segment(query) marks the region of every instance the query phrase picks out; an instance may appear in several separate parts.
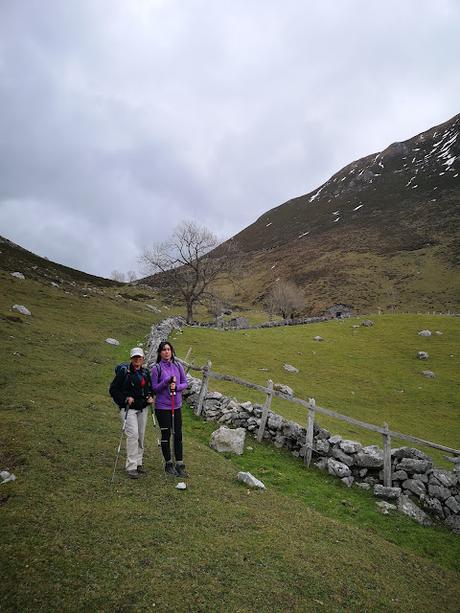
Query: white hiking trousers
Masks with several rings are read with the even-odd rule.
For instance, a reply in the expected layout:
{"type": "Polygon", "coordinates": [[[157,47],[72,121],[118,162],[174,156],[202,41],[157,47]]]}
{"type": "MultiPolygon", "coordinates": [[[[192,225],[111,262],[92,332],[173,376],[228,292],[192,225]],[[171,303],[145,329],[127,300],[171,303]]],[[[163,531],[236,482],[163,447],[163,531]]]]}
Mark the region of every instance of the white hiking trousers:
{"type": "MultiPolygon", "coordinates": [[[[144,439],[148,415],[148,408],[144,408],[142,411],[128,410],[125,432],[126,438],[126,450],[127,450],[125,467],[127,471],[136,470],[138,466],[143,465],[144,439]]],[[[120,416],[123,423],[125,414],[125,409],[120,409],[120,416]]]]}

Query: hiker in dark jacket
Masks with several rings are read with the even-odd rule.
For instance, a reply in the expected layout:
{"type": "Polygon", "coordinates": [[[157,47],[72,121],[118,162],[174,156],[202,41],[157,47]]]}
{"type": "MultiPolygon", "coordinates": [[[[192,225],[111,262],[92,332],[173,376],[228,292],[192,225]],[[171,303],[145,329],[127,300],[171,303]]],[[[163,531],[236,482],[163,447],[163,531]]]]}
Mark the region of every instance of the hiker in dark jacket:
{"type": "Polygon", "coordinates": [[[138,479],[140,474],[145,473],[143,466],[144,438],[148,415],[148,406],[154,402],[150,373],[144,366],[144,352],[140,347],[134,347],[130,353],[131,362],[123,368],[119,369],[110,387],[110,394],[120,409],[120,416],[122,420],[127,419],[125,428],[127,453],[126,458],[126,468],[129,479],[138,479]]]}
{"type": "Polygon", "coordinates": [[[156,395],[155,412],[161,431],[161,446],[165,464],[165,473],[172,475],[182,477],[188,476],[183,459],[182,426],[182,397],[181,393],[187,386],[187,379],[182,365],[175,360],[174,348],[168,341],[160,342],[157,353],[157,360],[151,372],[153,390],[156,395]],[[171,455],[170,441],[172,426],[172,415],[174,411],[174,455],[177,462],[173,463],[171,455]]]}

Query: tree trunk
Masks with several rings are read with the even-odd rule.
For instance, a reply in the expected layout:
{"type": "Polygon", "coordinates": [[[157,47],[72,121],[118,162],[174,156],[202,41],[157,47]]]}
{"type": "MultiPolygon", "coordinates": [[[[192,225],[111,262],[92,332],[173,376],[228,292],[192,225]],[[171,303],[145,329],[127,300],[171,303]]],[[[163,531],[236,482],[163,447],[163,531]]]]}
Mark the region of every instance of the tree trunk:
{"type": "Polygon", "coordinates": [[[193,321],[193,305],[191,302],[187,302],[187,313],[186,320],[188,324],[191,324],[193,321]]]}

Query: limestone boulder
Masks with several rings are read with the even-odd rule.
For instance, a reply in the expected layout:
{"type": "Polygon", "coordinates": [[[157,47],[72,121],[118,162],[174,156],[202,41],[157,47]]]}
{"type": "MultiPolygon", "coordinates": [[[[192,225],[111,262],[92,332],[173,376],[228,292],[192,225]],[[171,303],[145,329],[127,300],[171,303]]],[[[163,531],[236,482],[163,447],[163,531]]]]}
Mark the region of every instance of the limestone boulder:
{"type": "Polygon", "coordinates": [[[246,431],[244,428],[231,429],[225,426],[222,426],[211,434],[210,447],[221,453],[224,452],[229,452],[238,455],[242,455],[244,451],[244,446],[246,431]]]}

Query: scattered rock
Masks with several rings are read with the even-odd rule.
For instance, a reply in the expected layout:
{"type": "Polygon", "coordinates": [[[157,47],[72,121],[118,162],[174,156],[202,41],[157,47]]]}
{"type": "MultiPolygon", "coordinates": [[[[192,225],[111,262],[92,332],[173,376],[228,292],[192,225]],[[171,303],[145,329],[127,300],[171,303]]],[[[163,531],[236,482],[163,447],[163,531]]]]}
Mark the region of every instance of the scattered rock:
{"type": "Polygon", "coordinates": [[[370,320],[366,320],[362,321],[361,325],[365,327],[372,327],[374,325],[374,321],[370,320]]]}
{"type": "Polygon", "coordinates": [[[10,273],[12,277],[14,277],[21,280],[25,280],[25,277],[23,273],[19,272],[12,272],[14,273],[10,273]]]}
{"type": "Polygon", "coordinates": [[[430,330],[422,330],[418,332],[418,335],[424,337],[430,337],[432,334],[430,330]]]}
{"type": "Polygon", "coordinates": [[[16,480],[16,476],[13,474],[5,470],[1,470],[3,471],[0,471],[0,478],[2,479],[1,484],[7,483],[7,482],[16,480]]]}
{"type": "Polygon", "coordinates": [[[300,371],[297,368],[289,364],[285,363],[283,366],[284,369],[288,372],[294,373],[298,373],[300,371]]]}
{"type": "Polygon", "coordinates": [[[176,489],[180,490],[184,490],[188,487],[187,486],[185,482],[180,482],[176,484],[176,489]]]}
{"type": "Polygon", "coordinates": [[[361,482],[356,482],[356,486],[364,490],[369,490],[371,487],[369,483],[361,482]]]}
{"type": "Polygon", "coordinates": [[[341,442],[343,440],[341,436],[339,435],[335,435],[329,438],[329,443],[332,445],[334,445],[341,442]]]}
{"type": "Polygon", "coordinates": [[[439,335],[443,335],[443,332],[441,331],[436,331],[435,334],[441,336],[439,335]]]}
{"type": "Polygon", "coordinates": [[[323,337],[322,337],[318,335],[316,336],[315,336],[313,340],[317,341],[319,342],[324,341],[323,337]]]}
{"type": "Polygon", "coordinates": [[[120,345],[120,342],[117,340],[113,338],[108,338],[104,341],[107,343],[111,345],[118,346],[120,345]]]}
{"type": "Polygon", "coordinates": [[[436,378],[436,376],[434,372],[429,370],[425,370],[421,373],[425,378],[429,378],[432,379],[436,378]]]}
{"type": "Polygon", "coordinates": [[[242,455],[244,451],[244,446],[246,431],[244,428],[229,429],[225,426],[221,426],[218,430],[214,431],[211,436],[210,447],[219,452],[229,452],[234,453],[237,455],[242,455]]]}
{"type": "Polygon", "coordinates": [[[274,389],[275,390],[280,392],[289,396],[293,396],[294,392],[292,388],[287,385],[282,384],[278,383],[275,383],[273,387],[274,389]]]}
{"type": "Polygon", "coordinates": [[[13,304],[12,310],[13,310],[27,316],[31,316],[31,311],[30,313],[29,309],[22,305],[19,305],[15,304],[14,306],[13,304]]]}
{"type": "Polygon", "coordinates": [[[146,304],[145,306],[150,310],[156,313],[161,313],[161,309],[153,305],[146,304]]]}
{"type": "Polygon", "coordinates": [[[51,282],[51,286],[56,287],[54,288],[59,288],[60,286],[59,284],[53,281],[51,282]]]}
{"type": "Polygon", "coordinates": [[[423,360],[427,360],[429,358],[429,354],[427,352],[423,351],[418,351],[417,354],[417,359],[423,360]]]}
{"type": "Polygon", "coordinates": [[[253,476],[250,472],[244,472],[240,471],[237,476],[237,480],[241,481],[251,488],[256,488],[264,490],[266,489],[264,483],[259,480],[253,476]]]}

